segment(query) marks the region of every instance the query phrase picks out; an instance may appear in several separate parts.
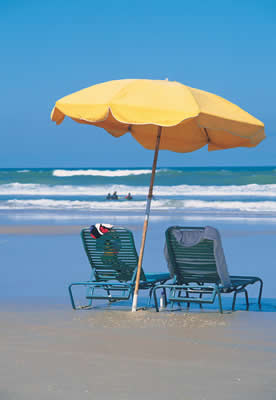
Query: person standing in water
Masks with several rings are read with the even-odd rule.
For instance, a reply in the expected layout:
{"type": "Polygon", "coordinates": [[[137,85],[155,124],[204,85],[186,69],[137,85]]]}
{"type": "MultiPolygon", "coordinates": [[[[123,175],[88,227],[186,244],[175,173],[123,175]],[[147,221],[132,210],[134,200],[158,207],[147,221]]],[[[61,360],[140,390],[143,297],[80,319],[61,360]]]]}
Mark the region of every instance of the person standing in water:
{"type": "Polygon", "coordinates": [[[130,192],[129,192],[127,196],[125,198],[128,200],[132,200],[133,198],[130,192]]]}
{"type": "Polygon", "coordinates": [[[118,200],[118,196],[116,191],[114,191],[114,192],[111,198],[113,199],[111,200],[118,200]]]}

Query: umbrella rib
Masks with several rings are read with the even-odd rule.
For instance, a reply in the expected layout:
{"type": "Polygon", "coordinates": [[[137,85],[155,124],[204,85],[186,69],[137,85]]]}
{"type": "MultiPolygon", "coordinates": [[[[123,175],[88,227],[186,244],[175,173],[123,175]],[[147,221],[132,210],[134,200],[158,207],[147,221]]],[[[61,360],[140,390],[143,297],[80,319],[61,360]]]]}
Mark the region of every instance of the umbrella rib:
{"type": "Polygon", "coordinates": [[[209,143],[210,141],[207,130],[204,126],[203,130],[207,138],[207,142],[209,143]]]}
{"type": "Polygon", "coordinates": [[[262,127],[255,132],[257,133],[253,133],[255,134],[248,137],[244,135],[236,133],[232,131],[226,129],[220,128],[209,128],[211,127],[206,128],[202,125],[198,123],[198,127],[207,131],[207,129],[219,130],[237,137],[244,138],[249,140],[252,141],[252,137],[259,135],[262,131],[263,133],[264,127],[262,127]]]}

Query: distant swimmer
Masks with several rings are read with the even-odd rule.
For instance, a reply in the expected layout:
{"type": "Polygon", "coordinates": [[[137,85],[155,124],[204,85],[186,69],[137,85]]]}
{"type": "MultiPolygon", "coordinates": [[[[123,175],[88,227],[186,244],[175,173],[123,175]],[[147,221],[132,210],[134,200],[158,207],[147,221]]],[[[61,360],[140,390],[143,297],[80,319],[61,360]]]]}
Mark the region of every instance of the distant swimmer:
{"type": "Polygon", "coordinates": [[[130,200],[134,199],[133,198],[130,192],[129,192],[127,196],[126,195],[125,199],[130,200]]]}
{"type": "Polygon", "coordinates": [[[107,200],[111,200],[112,198],[111,194],[109,192],[108,195],[106,197],[107,200]]]}
{"type": "Polygon", "coordinates": [[[112,200],[118,200],[118,196],[116,191],[114,191],[113,195],[111,197],[112,200]]]}

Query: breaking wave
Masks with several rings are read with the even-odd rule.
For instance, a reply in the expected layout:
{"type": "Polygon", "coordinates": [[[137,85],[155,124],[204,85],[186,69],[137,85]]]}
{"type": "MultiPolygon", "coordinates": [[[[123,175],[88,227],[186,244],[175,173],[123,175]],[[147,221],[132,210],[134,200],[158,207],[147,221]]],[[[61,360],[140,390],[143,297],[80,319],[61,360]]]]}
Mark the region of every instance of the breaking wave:
{"type": "MultiPolygon", "coordinates": [[[[204,212],[208,211],[217,212],[231,212],[261,214],[276,214],[276,202],[272,201],[215,201],[193,200],[181,200],[166,199],[162,200],[152,200],[152,210],[175,210],[189,212],[204,212]]],[[[146,205],[146,201],[121,201],[103,202],[93,201],[71,200],[36,199],[24,200],[12,199],[12,200],[0,201],[0,210],[19,210],[26,209],[33,210],[37,209],[44,210],[109,210],[113,211],[144,210],[146,205]]]]}
{"type": "Polygon", "coordinates": [[[151,174],[151,170],[149,169],[126,170],[98,170],[94,169],[86,170],[71,170],[57,169],[53,171],[53,176],[60,177],[84,176],[93,176],[114,177],[121,177],[134,175],[138,175],[151,174]]]}
{"type": "MultiPolygon", "coordinates": [[[[59,185],[31,184],[13,183],[0,185],[0,196],[18,195],[51,196],[104,196],[109,192],[117,191],[120,196],[130,192],[134,195],[142,196],[146,196],[148,192],[148,186],[110,185],[94,185],[89,186],[59,185]]],[[[249,185],[215,186],[185,185],[167,186],[154,186],[154,194],[157,196],[208,196],[243,196],[266,197],[276,197],[276,184],[267,184],[263,185],[253,184],[247,184],[249,185]]]]}

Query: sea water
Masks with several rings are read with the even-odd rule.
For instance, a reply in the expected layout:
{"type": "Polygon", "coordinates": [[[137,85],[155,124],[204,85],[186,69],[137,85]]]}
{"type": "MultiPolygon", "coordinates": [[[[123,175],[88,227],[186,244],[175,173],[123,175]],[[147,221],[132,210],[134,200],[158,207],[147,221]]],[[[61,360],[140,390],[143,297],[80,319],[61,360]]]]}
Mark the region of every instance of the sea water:
{"type": "MultiPolygon", "coordinates": [[[[53,220],[84,219],[92,214],[103,215],[116,214],[138,216],[144,212],[151,173],[151,168],[123,169],[0,169],[0,219],[8,223],[14,220],[53,220]],[[106,194],[116,191],[120,199],[114,201],[106,201],[106,194]],[[134,196],[131,201],[124,199],[129,192],[134,196]]],[[[164,168],[157,168],[151,209],[154,215],[166,216],[170,213],[193,216],[210,216],[216,218],[230,217],[263,218],[275,219],[276,215],[276,167],[206,168],[164,168]]]]}
{"type": "MultiPolygon", "coordinates": [[[[27,298],[29,296],[38,296],[51,297],[62,296],[68,301],[67,286],[70,282],[89,279],[90,269],[78,234],[66,234],[66,225],[88,226],[94,223],[102,222],[125,226],[133,231],[138,251],[141,241],[143,221],[151,170],[150,168],[90,169],[0,169],[0,221],[2,225],[42,225],[41,234],[23,236],[2,234],[0,240],[2,280],[0,284],[1,297],[27,298]],[[65,225],[65,235],[43,235],[43,227],[45,225],[65,225]],[[106,195],[115,191],[119,194],[119,200],[106,200],[106,195]],[[134,199],[129,201],[124,198],[130,191],[134,199]]],[[[264,306],[269,310],[275,309],[275,290],[276,270],[274,249],[276,241],[276,167],[206,168],[161,168],[157,169],[143,265],[147,272],[166,272],[167,268],[163,253],[165,229],[170,225],[202,226],[211,225],[220,230],[229,270],[231,274],[260,276],[264,281],[264,306]]],[[[257,286],[249,289],[250,298],[257,298],[257,286]]]]}

